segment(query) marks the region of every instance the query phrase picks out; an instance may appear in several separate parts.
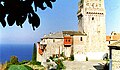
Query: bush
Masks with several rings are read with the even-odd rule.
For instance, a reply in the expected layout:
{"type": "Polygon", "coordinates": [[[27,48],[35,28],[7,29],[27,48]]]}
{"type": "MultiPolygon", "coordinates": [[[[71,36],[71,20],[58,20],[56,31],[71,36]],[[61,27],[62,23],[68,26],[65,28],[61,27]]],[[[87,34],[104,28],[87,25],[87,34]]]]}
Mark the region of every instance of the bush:
{"type": "Polygon", "coordinates": [[[64,53],[63,51],[60,55],[60,56],[64,57],[64,53]]]}
{"type": "Polygon", "coordinates": [[[58,55],[56,55],[56,58],[58,58],[58,55]]]}
{"type": "Polygon", "coordinates": [[[37,54],[37,50],[35,42],[34,45],[33,50],[32,61],[36,61],[37,54]]]}
{"type": "Polygon", "coordinates": [[[74,59],[74,55],[71,55],[70,58],[73,62],[74,59]]]}
{"type": "Polygon", "coordinates": [[[10,59],[10,63],[13,64],[18,64],[19,62],[18,63],[18,58],[15,56],[11,56],[10,59]]]}
{"type": "Polygon", "coordinates": [[[53,57],[51,56],[48,58],[51,59],[53,62],[53,57]]]}
{"type": "Polygon", "coordinates": [[[66,57],[64,57],[64,60],[68,60],[68,58],[66,57]]]}
{"type": "Polygon", "coordinates": [[[65,67],[62,60],[58,59],[57,61],[54,62],[57,64],[57,70],[65,69],[65,67]]]}
{"type": "Polygon", "coordinates": [[[50,62],[49,58],[48,60],[47,58],[46,62],[50,62]]]}
{"type": "Polygon", "coordinates": [[[8,62],[4,63],[6,64],[6,66],[4,70],[8,70],[8,68],[12,65],[14,65],[12,63],[8,62]]]}
{"type": "Polygon", "coordinates": [[[30,62],[29,60],[24,60],[21,62],[19,62],[20,65],[23,64],[30,62]]]}
{"type": "Polygon", "coordinates": [[[41,65],[41,62],[35,61],[30,61],[30,64],[35,65],[41,65]]]}
{"type": "Polygon", "coordinates": [[[29,70],[34,70],[32,68],[26,65],[23,66],[25,67],[29,70]]]}
{"type": "Polygon", "coordinates": [[[11,65],[8,70],[34,70],[32,68],[26,65],[11,65]]]}

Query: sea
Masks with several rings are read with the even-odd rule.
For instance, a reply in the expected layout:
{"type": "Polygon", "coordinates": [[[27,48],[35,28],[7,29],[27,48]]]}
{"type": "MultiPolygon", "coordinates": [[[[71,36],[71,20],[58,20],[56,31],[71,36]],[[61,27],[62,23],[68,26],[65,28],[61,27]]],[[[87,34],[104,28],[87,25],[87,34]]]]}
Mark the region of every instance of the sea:
{"type": "Polygon", "coordinates": [[[31,60],[32,59],[32,55],[33,49],[34,44],[0,44],[0,63],[4,63],[8,61],[10,61],[10,57],[13,56],[17,56],[19,61],[19,62],[23,60],[31,60]]]}

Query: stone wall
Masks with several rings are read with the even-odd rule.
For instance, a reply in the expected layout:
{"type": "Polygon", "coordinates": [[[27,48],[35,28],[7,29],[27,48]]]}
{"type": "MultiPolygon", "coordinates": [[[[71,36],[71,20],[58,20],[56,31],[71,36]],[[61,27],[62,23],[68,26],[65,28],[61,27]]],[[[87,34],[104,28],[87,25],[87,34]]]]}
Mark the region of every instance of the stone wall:
{"type": "MultiPolygon", "coordinates": [[[[39,62],[43,61],[46,61],[46,59],[50,59],[48,58],[54,54],[59,54],[60,51],[60,55],[61,54],[64,48],[63,45],[63,39],[46,39],[42,41],[47,42],[46,43],[46,47],[43,53],[43,55],[40,55],[38,52],[38,50],[39,48],[37,44],[37,61],[41,61],[39,62]]],[[[45,44],[43,42],[41,43],[45,44]]],[[[41,46],[42,46],[42,45],[41,44],[41,46]]]]}
{"type": "Polygon", "coordinates": [[[113,59],[112,65],[113,65],[112,69],[115,70],[120,70],[120,50],[112,50],[112,61],[113,59]]]}
{"type": "Polygon", "coordinates": [[[49,58],[48,57],[53,55],[54,54],[59,54],[59,52],[62,53],[64,47],[63,46],[63,39],[48,39],[47,41],[46,52],[45,50],[46,54],[47,57],[45,58],[49,58]],[[53,42],[53,40],[54,40],[54,41],[53,42]]]}
{"type": "Polygon", "coordinates": [[[86,44],[87,48],[87,52],[98,52],[107,51],[106,40],[106,29],[105,18],[106,12],[105,14],[104,0],[96,0],[98,1],[92,0],[94,1],[85,0],[82,5],[83,5],[83,9],[81,6],[80,8],[81,4],[79,6],[79,11],[81,11],[76,14],[78,14],[78,18],[79,22],[78,25],[79,25],[78,27],[79,31],[82,31],[86,33],[87,35],[87,39],[86,44]],[[95,5],[99,4],[98,5],[98,6],[95,5]],[[100,1],[102,2],[99,2],[100,1]]]}
{"type": "Polygon", "coordinates": [[[80,53],[78,54],[84,54],[86,51],[86,44],[87,46],[86,41],[86,36],[73,36],[73,42],[74,54],[80,53]],[[82,38],[82,39],[81,40],[81,38],[82,38]]]}

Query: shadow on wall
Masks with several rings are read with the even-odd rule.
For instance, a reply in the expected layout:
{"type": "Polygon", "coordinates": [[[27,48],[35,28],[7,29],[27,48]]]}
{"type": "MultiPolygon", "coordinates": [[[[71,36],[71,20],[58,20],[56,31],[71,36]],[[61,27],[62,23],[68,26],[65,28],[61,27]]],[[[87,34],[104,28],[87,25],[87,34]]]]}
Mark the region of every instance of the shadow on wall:
{"type": "Polygon", "coordinates": [[[101,64],[92,66],[97,70],[109,70],[109,66],[106,62],[106,64],[101,64]]]}

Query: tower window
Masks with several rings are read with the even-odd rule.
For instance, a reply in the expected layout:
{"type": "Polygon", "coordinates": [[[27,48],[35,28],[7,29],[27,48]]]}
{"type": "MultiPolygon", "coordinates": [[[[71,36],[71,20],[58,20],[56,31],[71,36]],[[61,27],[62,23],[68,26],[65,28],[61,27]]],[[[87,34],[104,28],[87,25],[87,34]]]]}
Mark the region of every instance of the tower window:
{"type": "Polygon", "coordinates": [[[109,43],[110,45],[110,40],[109,43]]]}
{"type": "Polygon", "coordinates": [[[80,41],[83,41],[82,37],[80,37],[80,41]]]}
{"type": "Polygon", "coordinates": [[[115,32],[114,35],[117,35],[115,32]]]}
{"type": "Polygon", "coordinates": [[[55,39],[53,39],[53,42],[55,42],[55,39]]]}
{"type": "Polygon", "coordinates": [[[94,17],[92,17],[92,20],[94,20],[94,17]]]}

